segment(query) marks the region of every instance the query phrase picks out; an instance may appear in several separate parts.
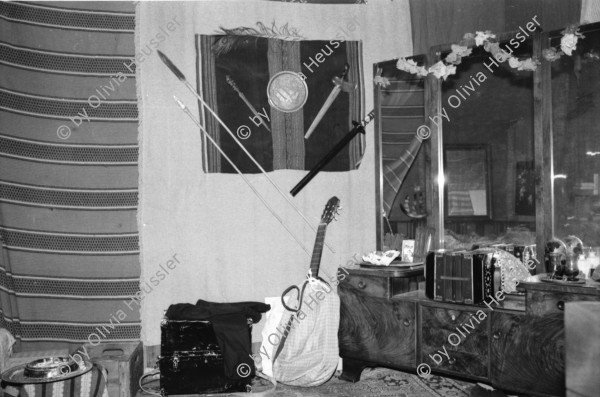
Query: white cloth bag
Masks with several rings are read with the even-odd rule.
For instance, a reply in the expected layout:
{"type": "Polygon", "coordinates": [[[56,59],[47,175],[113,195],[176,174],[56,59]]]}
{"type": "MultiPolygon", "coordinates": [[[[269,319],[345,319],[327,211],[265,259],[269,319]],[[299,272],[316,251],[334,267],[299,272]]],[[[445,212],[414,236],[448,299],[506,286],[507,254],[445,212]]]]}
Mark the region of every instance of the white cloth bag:
{"type": "Polygon", "coordinates": [[[340,302],[335,286],[331,286],[324,282],[311,277],[306,283],[302,304],[297,312],[286,311],[275,334],[280,337],[280,341],[271,333],[267,339],[267,343],[272,345],[273,352],[277,352],[279,345],[284,343],[280,353],[274,357],[273,373],[276,381],[293,386],[318,386],[329,380],[336,370],[339,360],[338,332],[340,317],[340,302]]]}

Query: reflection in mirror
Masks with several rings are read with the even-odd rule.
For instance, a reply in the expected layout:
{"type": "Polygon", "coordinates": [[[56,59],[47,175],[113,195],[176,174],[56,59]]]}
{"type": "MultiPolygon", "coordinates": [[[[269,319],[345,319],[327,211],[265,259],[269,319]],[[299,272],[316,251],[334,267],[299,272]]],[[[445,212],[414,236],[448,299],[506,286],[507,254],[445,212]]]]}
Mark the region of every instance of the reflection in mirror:
{"type": "MultiPolygon", "coordinates": [[[[486,167],[481,160],[464,159],[473,163],[471,168],[455,163],[456,157],[445,157],[446,167],[444,171],[448,198],[444,217],[445,249],[469,249],[474,244],[502,242],[527,245],[535,243],[535,201],[533,180],[529,172],[534,162],[533,94],[533,73],[529,71],[519,71],[509,66],[508,62],[501,63],[494,61],[490,53],[477,46],[469,57],[463,58],[455,73],[442,82],[442,100],[439,118],[442,122],[443,142],[445,148],[468,145],[489,148],[486,167]]],[[[532,57],[532,41],[525,41],[516,48],[512,46],[514,56],[521,58],[532,57]]],[[[499,47],[506,49],[508,42],[502,42],[499,47]]]]}
{"type": "Polygon", "coordinates": [[[479,145],[468,145],[450,146],[444,146],[445,194],[445,213],[448,218],[465,218],[476,219],[480,217],[490,218],[490,208],[489,201],[490,197],[488,151],[487,146],[479,145]]]}
{"type": "MultiPolygon", "coordinates": [[[[421,142],[416,136],[418,128],[425,124],[425,98],[423,77],[398,70],[396,66],[397,60],[375,64],[375,74],[386,78],[390,84],[386,86],[375,86],[376,116],[375,122],[376,132],[376,155],[380,162],[376,170],[378,206],[378,247],[385,250],[390,249],[401,250],[401,243],[404,238],[414,239],[417,227],[426,225],[426,189],[427,169],[424,152],[421,142]]],[[[419,64],[423,64],[424,60],[422,56],[409,57],[419,64]]]]}
{"type": "MultiPolygon", "coordinates": [[[[586,259],[592,257],[596,266],[600,255],[600,116],[600,104],[600,24],[592,24],[580,29],[586,38],[580,38],[571,56],[564,55],[551,63],[553,154],[554,210],[554,235],[561,240],[570,235],[578,236],[586,247],[586,259]]],[[[562,33],[551,34],[550,45],[559,49],[562,33]]]]}

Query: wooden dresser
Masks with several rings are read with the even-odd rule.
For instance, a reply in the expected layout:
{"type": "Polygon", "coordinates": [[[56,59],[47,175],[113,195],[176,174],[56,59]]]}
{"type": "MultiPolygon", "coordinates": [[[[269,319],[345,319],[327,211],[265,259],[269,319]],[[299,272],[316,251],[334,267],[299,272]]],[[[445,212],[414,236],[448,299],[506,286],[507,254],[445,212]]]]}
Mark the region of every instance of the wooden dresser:
{"type": "Polygon", "coordinates": [[[341,314],[339,336],[340,354],[344,360],[343,379],[358,381],[362,369],[369,366],[382,366],[426,374],[429,368],[435,373],[465,378],[491,384],[498,389],[542,396],[565,396],[565,348],[564,315],[565,303],[573,301],[600,301],[600,283],[592,282],[579,286],[568,286],[540,282],[519,284],[519,294],[504,295],[501,302],[477,305],[457,304],[435,301],[425,297],[422,270],[382,269],[348,269],[349,275],[338,287],[341,303],[341,314]]]}

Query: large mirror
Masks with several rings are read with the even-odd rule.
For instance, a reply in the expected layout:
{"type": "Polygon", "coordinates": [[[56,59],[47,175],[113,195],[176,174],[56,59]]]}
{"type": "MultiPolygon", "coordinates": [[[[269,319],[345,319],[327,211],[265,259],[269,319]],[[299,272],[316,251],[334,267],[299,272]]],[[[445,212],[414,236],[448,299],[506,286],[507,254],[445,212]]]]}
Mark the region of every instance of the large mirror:
{"type": "Polygon", "coordinates": [[[579,236],[597,266],[600,253],[600,114],[598,110],[600,106],[600,23],[579,27],[580,35],[575,33],[568,37],[571,43],[576,38],[575,49],[571,51],[570,56],[557,54],[561,50],[561,42],[568,31],[561,30],[551,33],[544,56],[552,60],[551,64],[551,91],[553,164],[554,236],[562,239],[570,235],[579,236]]]}
{"type": "MultiPolygon", "coordinates": [[[[534,162],[534,125],[533,72],[510,67],[509,62],[497,62],[490,53],[482,47],[473,47],[471,55],[463,58],[455,74],[441,82],[441,106],[439,110],[442,122],[442,134],[440,142],[444,152],[444,167],[443,176],[445,203],[442,217],[444,228],[443,243],[445,248],[454,249],[470,248],[474,242],[518,242],[522,244],[535,244],[535,188],[530,186],[527,171],[534,162]]],[[[499,38],[500,49],[512,50],[512,55],[522,60],[533,56],[532,40],[521,42],[517,47],[508,43],[515,35],[507,34],[499,38]]]]}
{"type": "MultiPolygon", "coordinates": [[[[573,234],[583,240],[587,257],[600,261],[600,114],[597,110],[600,106],[600,23],[536,35],[535,49],[533,37],[515,44],[516,32],[499,35],[499,45],[521,60],[535,56],[542,61],[535,72],[514,68],[507,62],[494,62],[490,53],[478,46],[457,67],[456,73],[445,80],[424,79],[397,71],[394,60],[375,65],[375,71],[389,77],[392,84],[388,88],[376,87],[375,98],[377,109],[376,155],[381,161],[376,170],[378,185],[378,243],[383,242],[386,232],[413,234],[416,227],[427,223],[438,231],[435,247],[468,249],[475,242],[512,242],[542,246],[553,236],[561,239],[573,234]],[[432,120],[433,140],[423,144],[387,213],[383,205],[385,170],[396,155],[392,147],[408,146],[410,134],[420,123],[432,120]],[[423,217],[409,216],[401,208],[406,199],[407,208],[421,190],[426,198],[423,217]]],[[[446,56],[451,48],[447,45],[431,49],[433,62],[446,56]]],[[[416,57],[417,64],[431,65],[422,57],[416,57]]],[[[543,247],[538,252],[538,259],[543,258],[543,247]]]]}

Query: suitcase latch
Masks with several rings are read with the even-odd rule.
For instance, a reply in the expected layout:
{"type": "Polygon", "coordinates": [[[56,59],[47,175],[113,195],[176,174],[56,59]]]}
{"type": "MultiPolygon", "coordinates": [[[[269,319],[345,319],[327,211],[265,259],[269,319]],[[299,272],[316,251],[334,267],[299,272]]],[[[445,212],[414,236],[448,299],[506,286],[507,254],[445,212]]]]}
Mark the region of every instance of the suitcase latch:
{"type": "Polygon", "coordinates": [[[173,370],[174,372],[178,371],[179,358],[175,352],[172,360],[173,366],[173,370]]]}
{"type": "Polygon", "coordinates": [[[219,355],[217,352],[213,351],[206,351],[204,354],[205,360],[205,364],[208,364],[208,359],[211,358],[212,360],[216,360],[219,356],[219,355]]]}

